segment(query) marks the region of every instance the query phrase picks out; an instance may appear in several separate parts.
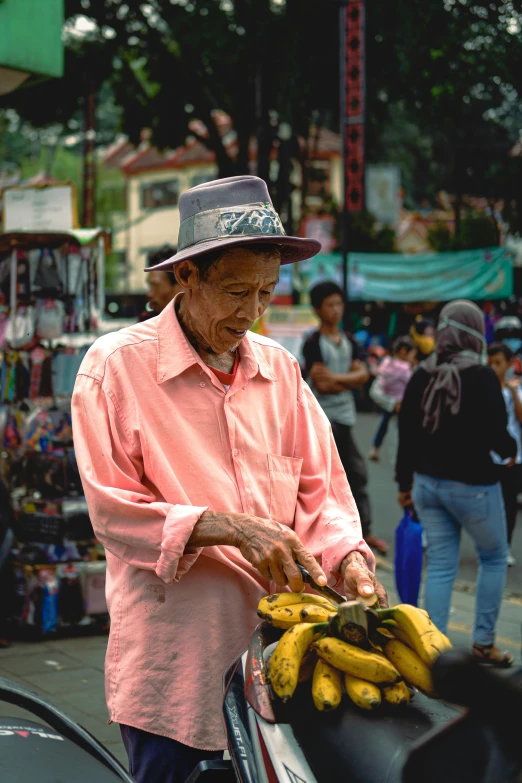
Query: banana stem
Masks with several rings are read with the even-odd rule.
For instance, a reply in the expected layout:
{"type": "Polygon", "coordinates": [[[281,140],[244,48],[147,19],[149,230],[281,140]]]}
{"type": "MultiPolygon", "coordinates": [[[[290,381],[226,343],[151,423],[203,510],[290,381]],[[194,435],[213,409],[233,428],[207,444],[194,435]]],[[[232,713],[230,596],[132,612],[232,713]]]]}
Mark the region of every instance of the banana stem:
{"type": "Polygon", "coordinates": [[[392,608],[385,609],[375,609],[373,610],[380,620],[394,619],[395,615],[395,610],[392,608]]]}

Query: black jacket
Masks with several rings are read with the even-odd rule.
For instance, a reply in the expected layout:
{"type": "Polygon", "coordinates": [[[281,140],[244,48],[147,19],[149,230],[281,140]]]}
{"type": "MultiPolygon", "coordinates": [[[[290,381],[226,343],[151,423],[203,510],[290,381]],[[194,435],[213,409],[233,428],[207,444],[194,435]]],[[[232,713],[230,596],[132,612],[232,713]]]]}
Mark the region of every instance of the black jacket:
{"type": "Polygon", "coordinates": [[[401,491],[411,490],[414,473],[474,485],[493,485],[499,480],[499,469],[492,460],[489,452],[494,451],[504,459],[516,456],[517,444],[507,431],[507,413],[499,381],[491,368],[480,365],[461,370],[461,406],[458,415],[444,415],[438,430],[431,435],[423,429],[422,398],[430,380],[430,375],[421,367],[413,375],[406,390],[399,416],[399,447],[396,468],[396,480],[401,491]]]}

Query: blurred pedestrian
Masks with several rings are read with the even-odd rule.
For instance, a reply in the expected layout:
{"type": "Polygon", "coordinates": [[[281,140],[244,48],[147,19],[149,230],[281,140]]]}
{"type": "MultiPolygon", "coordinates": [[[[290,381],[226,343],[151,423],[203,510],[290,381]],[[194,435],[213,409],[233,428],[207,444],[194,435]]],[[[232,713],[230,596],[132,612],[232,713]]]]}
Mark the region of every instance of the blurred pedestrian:
{"type": "MultiPolygon", "coordinates": [[[[147,280],[148,286],[147,305],[145,313],[140,317],[140,321],[146,320],[159,314],[174,298],[181,290],[176,280],[174,273],[170,270],[158,270],[150,272],[147,280]]],[[[155,266],[172,257],[176,252],[175,248],[169,245],[165,245],[148,256],[149,266],[155,266]]]]}
{"type": "Polygon", "coordinates": [[[410,335],[417,348],[417,361],[420,363],[429,357],[432,353],[435,347],[435,324],[431,319],[419,317],[411,327],[410,331],[410,335]]]}
{"type": "Polygon", "coordinates": [[[306,376],[315,395],[331,423],[336,446],[360,515],[363,534],[366,543],[381,554],[387,554],[388,544],[371,532],[371,509],[367,486],[368,478],[366,465],[354,438],[353,429],[356,422],[356,410],[353,390],[363,387],[369,378],[367,366],[360,360],[358,347],[352,337],[341,330],[339,326],[343,318],[345,305],[342,289],[334,282],[326,281],[315,285],[310,292],[311,303],[320,321],[320,327],[307,338],[303,347],[306,376]]]}
{"type": "Polygon", "coordinates": [[[379,385],[381,393],[392,399],[393,405],[393,410],[383,409],[381,421],[373,441],[369,459],[376,462],[380,461],[380,449],[385,439],[392,416],[399,411],[401,402],[412,372],[412,368],[416,362],[417,349],[412,340],[407,335],[396,339],[392,348],[392,355],[385,357],[379,366],[375,383],[379,385]]]}
{"type": "Polygon", "coordinates": [[[497,469],[491,457],[492,450],[503,459],[516,460],[517,444],[507,431],[507,413],[500,386],[493,370],[484,364],[486,359],[483,315],[472,302],[456,301],[443,307],[437,331],[435,352],[412,376],[406,391],[399,416],[399,448],[396,471],[400,503],[404,508],[414,506],[426,532],[428,565],[425,592],[425,605],[433,621],[445,633],[447,629],[453,584],[458,572],[461,531],[465,528],[476,545],[479,562],[473,635],[473,654],[483,662],[503,667],[512,665],[513,657],[495,647],[495,629],[506,579],[508,549],[505,511],[497,469]]]}
{"type": "Polygon", "coordinates": [[[522,399],[520,383],[517,378],[508,379],[508,373],[513,364],[514,356],[511,350],[503,343],[493,343],[488,349],[489,364],[499,379],[506,407],[508,422],[508,431],[517,443],[517,449],[516,464],[509,467],[504,466],[506,461],[496,454],[492,454],[493,461],[501,467],[499,472],[506,513],[508,542],[510,549],[508,556],[508,566],[513,566],[517,563],[511,552],[511,544],[517,516],[518,506],[517,498],[521,488],[522,472],[522,454],[521,433],[522,411],[522,399]]]}
{"type": "Polygon", "coordinates": [[[508,370],[507,377],[508,379],[513,377],[522,375],[522,323],[517,316],[504,316],[495,324],[494,331],[495,342],[501,342],[509,348],[513,355],[513,359],[508,370]]]}

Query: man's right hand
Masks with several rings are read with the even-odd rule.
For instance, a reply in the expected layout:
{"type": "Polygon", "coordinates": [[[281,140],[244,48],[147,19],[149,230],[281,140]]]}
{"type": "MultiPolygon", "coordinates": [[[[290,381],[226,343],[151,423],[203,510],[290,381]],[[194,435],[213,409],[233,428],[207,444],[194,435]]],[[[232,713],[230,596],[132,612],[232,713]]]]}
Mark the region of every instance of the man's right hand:
{"type": "Polygon", "coordinates": [[[288,584],[293,591],[299,592],[303,589],[304,585],[301,573],[297,567],[296,561],[308,570],[314,581],[323,586],[328,582],[326,576],[313,555],[307,551],[294,531],[282,524],[273,520],[244,516],[244,522],[238,529],[238,538],[236,544],[242,554],[265,578],[273,581],[280,585],[288,584]]]}
{"type": "Polygon", "coordinates": [[[327,578],[313,555],[305,549],[295,532],[288,527],[275,521],[241,513],[217,512],[206,510],[195,525],[187,544],[188,548],[225,545],[237,547],[245,559],[253,565],[266,579],[271,580],[282,586],[289,584],[292,590],[298,592],[302,590],[304,586],[301,573],[297,567],[296,562],[301,564],[318,584],[326,585],[327,578]]]}

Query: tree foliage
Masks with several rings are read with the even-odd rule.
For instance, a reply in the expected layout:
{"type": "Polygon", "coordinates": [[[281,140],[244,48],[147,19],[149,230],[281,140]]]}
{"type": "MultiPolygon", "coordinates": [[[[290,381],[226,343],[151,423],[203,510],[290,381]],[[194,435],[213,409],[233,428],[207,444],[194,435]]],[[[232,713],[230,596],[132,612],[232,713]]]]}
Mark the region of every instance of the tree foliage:
{"type": "MultiPolygon", "coordinates": [[[[311,121],[337,129],[339,117],[338,45],[338,0],[184,0],[66,0],[66,71],[63,79],[16,91],[3,99],[3,105],[13,105],[25,119],[37,125],[60,122],[66,127],[81,109],[90,86],[108,85],[120,110],[120,128],[136,142],[143,127],[151,127],[155,145],[174,148],[185,140],[190,120],[198,117],[210,131],[202,141],[215,152],[221,175],[248,171],[250,137],[257,137],[259,174],[268,178],[268,160],[281,120],[291,125],[294,135],[307,136],[311,121]],[[219,107],[232,116],[237,141],[234,156],[221,138],[211,112],[219,107]]],[[[367,0],[366,18],[367,128],[367,157],[370,162],[399,162],[411,205],[443,188],[460,198],[464,193],[506,198],[516,219],[517,184],[516,165],[508,165],[508,150],[516,140],[522,125],[518,96],[522,91],[521,0],[410,0],[404,10],[388,0],[367,0]]]]}

